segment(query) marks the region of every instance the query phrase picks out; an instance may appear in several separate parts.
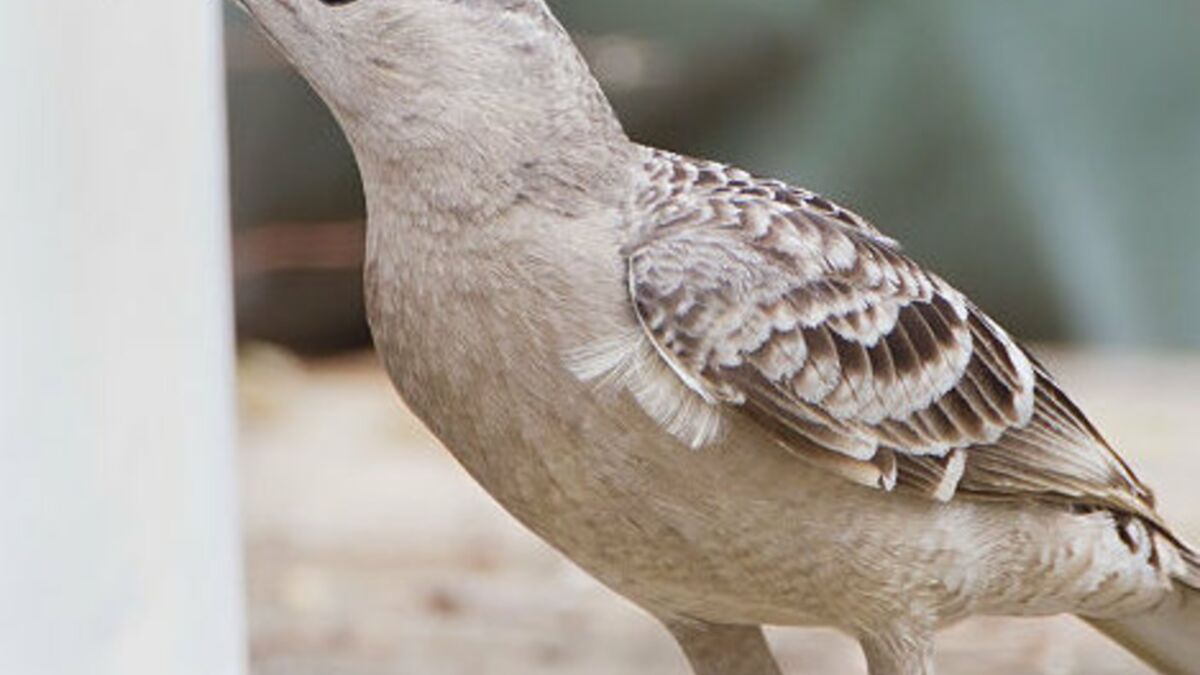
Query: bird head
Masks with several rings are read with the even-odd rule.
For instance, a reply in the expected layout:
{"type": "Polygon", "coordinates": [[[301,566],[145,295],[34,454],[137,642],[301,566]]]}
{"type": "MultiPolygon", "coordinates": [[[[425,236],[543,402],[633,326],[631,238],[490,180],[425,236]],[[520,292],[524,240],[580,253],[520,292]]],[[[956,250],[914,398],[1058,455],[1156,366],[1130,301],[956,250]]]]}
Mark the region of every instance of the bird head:
{"type": "Polygon", "coordinates": [[[238,0],[282,53],[312,85],[330,107],[357,148],[390,146],[436,151],[451,144],[461,152],[486,141],[488,153],[497,154],[497,144],[521,145],[571,126],[615,125],[615,120],[581,56],[542,0],[238,0]]]}

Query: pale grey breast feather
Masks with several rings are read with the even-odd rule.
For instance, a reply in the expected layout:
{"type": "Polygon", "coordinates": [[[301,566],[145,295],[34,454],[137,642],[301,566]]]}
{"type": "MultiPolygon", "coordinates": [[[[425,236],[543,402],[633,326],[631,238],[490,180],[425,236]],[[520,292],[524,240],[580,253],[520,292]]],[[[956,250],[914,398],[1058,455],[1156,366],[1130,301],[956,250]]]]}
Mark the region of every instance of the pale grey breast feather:
{"type": "MultiPolygon", "coordinates": [[[[629,212],[628,281],[633,306],[649,341],[697,401],[726,405],[757,420],[793,452],[857,482],[888,489],[899,483],[915,487],[938,499],[949,499],[960,486],[1000,494],[1034,491],[1122,504],[1132,511],[1143,509],[1149,495],[1090,425],[1006,332],[943,280],[921,268],[867,221],[821,196],[722,165],[648,150],[641,189],[629,212]]],[[[696,446],[716,435],[685,430],[676,414],[672,432],[696,446]]]]}

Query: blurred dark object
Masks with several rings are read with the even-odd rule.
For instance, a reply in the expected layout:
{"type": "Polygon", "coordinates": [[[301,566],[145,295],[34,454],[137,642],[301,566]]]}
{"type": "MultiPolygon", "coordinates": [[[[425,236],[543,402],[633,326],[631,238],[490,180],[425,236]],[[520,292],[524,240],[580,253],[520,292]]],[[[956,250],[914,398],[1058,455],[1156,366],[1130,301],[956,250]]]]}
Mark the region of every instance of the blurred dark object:
{"type": "Polygon", "coordinates": [[[301,352],[316,353],[353,349],[369,343],[369,334],[365,320],[361,271],[365,241],[364,222],[331,222],[321,223],[273,223],[241,229],[234,234],[234,257],[239,337],[282,344],[301,352]]]}
{"type": "Polygon", "coordinates": [[[363,309],[361,271],[364,211],[353,156],[324,106],[303,81],[291,73],[237,11],[229,16],[227,36],[229,123],[237,331],[239,338],[272,342],[306,353],[325,353],[361,347],[370,341],[363,309]]]}

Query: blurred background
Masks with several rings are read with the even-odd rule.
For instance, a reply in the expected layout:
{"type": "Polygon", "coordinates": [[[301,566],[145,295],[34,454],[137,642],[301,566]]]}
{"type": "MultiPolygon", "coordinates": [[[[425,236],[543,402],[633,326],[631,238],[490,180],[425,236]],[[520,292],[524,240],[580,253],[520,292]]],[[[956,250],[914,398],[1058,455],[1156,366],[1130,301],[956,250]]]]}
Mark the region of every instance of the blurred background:
{"type": "MultiPolygon", "coordinates": [[[[685,674],[684,661],[662,629],[518,526],[479,489],[402,406],[371,354],[362,306],[363,204],[353,158],[323,105],[230,4],[112,1],[101,3],[0,3],[0,224],[8,238],[0,250],[0,536],[0,672],[46,675],[213,675],[685,674]]],[[[1157,490],[1164,513],[1192,541],[1200,542],[1200,454],[1194,429],[1200,407],[1200,5],[1192,0],[1007,0],[553,0],[636,140],[790,180],[856,208],[1032,345],[1112,442],[1157,490]]],[[[1147,669],[1073,619],[973,619],[940,636],[939,666],[945,673],[1145,674],[1147,669]]],[[[789,675],[863,672],[856,644],[830,631],[777,630],[769,635],[789,675]]]]}
{"type": "MultiPolygon", "coordinates": [[[[1114,0],[1014,1],[910,0],[558,0],[552,5],[579,43],[635,140],[785,178],[851,205],[977,300],[1017,334],[1036,342],[1100,423],[1163,493],[1166,507],[1194,536],[1200,534],[1200,499],[1180,476],[1200,472],[1200,456],[1186,431],[1200,407],[1200,212],[1200,5],[1182,0],[1145,5],[1114,0]]],[[[242,344],[243,491],[247,513],[252,664],[260,673],[684,673],[682,659],[653,623],[585,577],[501,513],[411,418],[401,417],[367,349],[360,283],[364,209],[352,155],[318,98],[269,49],[239,13],[227,15],[228,82],[238,328],[242,344]]],[[[956,628],[941,639],[940,665],[949,673],[1140,673],[1143,667],[1069,618],[1042,621],[976,620],[956,628]]],[[[858,672],[862,662],[854,643],[829,632],[779,631],[771,636],[791,673],[858,672]]]]}
{"type": "MultiPolygon", "coordinates": [[[[1186,0],[1168,0],[1148,6],[1116,0],[1015,1],[723,0],[558,0],[553,7],[576,36],[635,140],[737,164],[760,174],[783,177],[855,207],[1027,339],[1178,349],[1200,347],[1200,264],[1200,222],[1196,206],[1200,175],[1200,5],[1186,0]]],[[[238,12],[228,12],[229,93],[240,334],[318,353],[366,344],[357,285],[363,209],[352,156],[326,111],[304,83],[278,60],[238,12]]]]}

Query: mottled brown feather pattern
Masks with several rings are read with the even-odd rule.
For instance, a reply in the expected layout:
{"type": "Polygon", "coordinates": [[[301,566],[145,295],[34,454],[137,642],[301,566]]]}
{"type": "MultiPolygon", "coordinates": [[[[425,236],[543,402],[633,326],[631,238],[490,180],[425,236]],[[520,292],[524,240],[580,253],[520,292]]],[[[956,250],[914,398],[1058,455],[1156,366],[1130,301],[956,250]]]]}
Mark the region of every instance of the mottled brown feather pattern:
{"type": "Polygon", "coordinates": [[[1156,520],[1149,492],[1038,364],[997,325],[954,288],[904,255],[897,243],[858,216],[823,197],[723,165],[653,151],[644,165],[644,186],[630,214],[631,243],[626,248],[631,294],[648,336],[706,399],[732,406],[770,431],[786,449],[859,483],[887,489],[900,484],[945,501],[957,493],[1004,498],[1040,497],[1093,503],[1156,520]]]}

